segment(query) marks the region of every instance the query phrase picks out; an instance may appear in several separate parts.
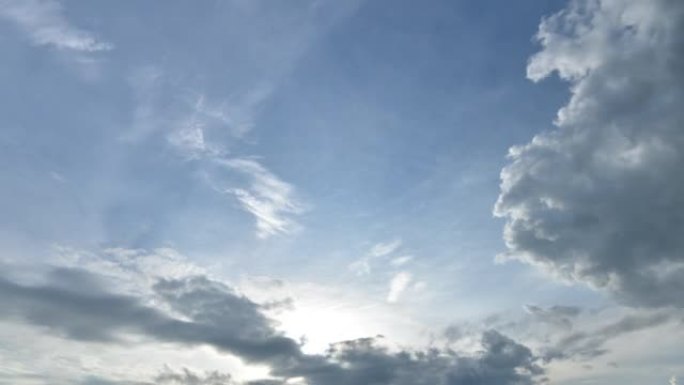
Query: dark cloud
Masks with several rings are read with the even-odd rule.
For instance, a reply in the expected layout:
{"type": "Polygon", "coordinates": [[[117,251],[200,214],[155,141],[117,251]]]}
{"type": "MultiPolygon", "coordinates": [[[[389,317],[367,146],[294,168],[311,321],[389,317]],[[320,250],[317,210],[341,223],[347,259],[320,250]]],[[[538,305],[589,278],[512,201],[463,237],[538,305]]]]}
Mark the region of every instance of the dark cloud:
{"type": "Polygon", "coordinates": [[[635,1],[575,0],[563,11],[542,22],[538,36],[543,46],[543,50],[532,58],[528,67],[528,76],[536,82],[554,72],[571,83],[572,99],[559,113],[556,130],[537,135],[529,144],[510,149],[511,163],[502,170],[501,192],[494,213],[506,219],[504,236],[508,249],[507,257],[528,262],[566,280],[583,282],[611,293],[626,303],[642,306],[684,305],[684,162],[684,2],[676,0],[635,1]]]}
{"type": "Polygon", "coordinates": [[[481,337],[482,351],[473,356],[462,355],[450,350],[405,351],[391,352],[385,348],[376,345],[376,339],[368,338],[344,342],[332,345],[326,356],[309,356],[299,365],[281,371],[284,375],[305,378],[312,384],[349,385],[359,384],[416,385],[515,384],[535,384],[544,371],[536,363],[536,358],[528,348],[495,331],[486,331],[481,337]]]}
{"type": "Polygon", "coordinates": [[[155,379],[155,384],[160,385],[234,385],[231,374],[221,373],[217,371],[213,371],[202,374],[200,374],[186,368],[181,369],[178,373],[168,369],[158,375],[155,379]]]}
{"type": "MultiPolygon", "coordinates": [[[[226,285],[203,276],[159,280],[151,287],[156,308],[143,298],[106,292],[98,282],[102,278],[84,271],[67,272],[63,270],[51,276],[77,277],[76,282],[87,282],[86,287],[98,287],[93,291],[77,291],[74,284],[60,284],[27,285],[0,278],[0,318],[30,323],[75,340],[117,343],[129,335],[143,336],[152,341],[170,342],[185,345],[209,345],[220,351],[228,352],[248,362],[266,364],[276,379],[253,382],[249,385],[276,385],[293,378],[301,378],[313,385],[382,385],[461,385],[472,384],[523,385],[536,383],[544,373],[530,349],[493,330],[482,334],[481,342],[482,350],[476,354],[460,354],[451,350],[404,351],[394,352],[380,346],[375,338],[349,341],[332,345],[325,355],[305,355],[295,341],[278,333],[273,322],[262,313],[262,307],[234,291],[226,285]]],[[[186,369],[179,371],[165,370],[154,380],[154,384],[213,385],[233,384],[230,376],[217,372],[198,374],[186,369]]],[[[84,384],[125,384],[91,376],[84,384]]]]}
{"type": "Polygon", "coordinates": [[[25,286],[0,278],[0,317],[17,319],[46,327],[73,339],[96,341],[116,341],[126,333],[134,333],[158,340],[193,345],[210,345],[220,350],[233,353],[245,360],[253,362],[268,362],[279,359],[296,357],[301,354],[297,343],[277,333],[270,326],[270,321],[258,311],[258,305],[241,296],[237,295],[224,286],[203,277],[193,277],[179,280],[162,280],[153,287],[172,309],[186,316],[188,320],[174,318],[157,309],[142,304],[141,300],[135,297],[105,293],[78,292],[57,286],[25,286]]]}

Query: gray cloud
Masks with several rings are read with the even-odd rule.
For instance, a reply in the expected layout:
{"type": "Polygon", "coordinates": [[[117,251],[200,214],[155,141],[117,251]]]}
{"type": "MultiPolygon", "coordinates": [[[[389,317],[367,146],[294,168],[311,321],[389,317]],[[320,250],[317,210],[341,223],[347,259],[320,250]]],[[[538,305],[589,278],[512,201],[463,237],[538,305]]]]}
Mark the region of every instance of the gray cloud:
{"type": "Polygon", "coordinates": [[[55,286],[25,286],[0,278],[0,317],[15,319],[28,322],[51,329],[73,339],[88,341],[118,341],[127,333],[139,334],[157,340],[193,345],[208,344],[220,350],[233,353],[250,362],[269,362],[282,357],[292,358],[300,355],[299,347],[294,341],[278,334],[270,326],[270,321],[258,311],[258,305],[203,277],[174,280],[162,280],[154,287],[171,308],[184,316],[187,320],[172,317],[157,309],[145,305],[136,297],[97,292],[80,292],[55,286]]]}
{"type": "Polygon", "coordinates": [[[508,250],[504,258],[513,258],[533,264],[565,280],[582,282],[609,292],[625,303],[642,306],[684,305],[684,180],[684,111],[681,107],[684,96],[684,2],[674,0],[635,1],[631,0],[571,1],[567,9],[545,20],[537,35],[544,48],[529,63],[527,76],[536,81],[555,73],[571,84],[572,99],[559,113],[555,130],[537,135],[529,144],[512,148],[509,155],[511,163],[502,170],[501,193],[495,207],[495,214],[506,219],[504,235],[508,250]]]}
{"type": "Polygon", "coordinates": [[[348,385],[363,384],[412,385],[517,384],[534,384],[543,371],[536,363],[536,358],[528,348],[493,330],[483,333],[481,340],[482,351],[473,356],[464,356],[450,350],[404,351],[393,353],[382,347],[376,345],[376,339],[370,338],[348,341],[332,345],[326,356],[310,356],[305,358],[300,365],[276,372],[287,376],[302,377],[312,384],[348,385]]]}
{"type": "Polygon", "coordinates": [[[627,334],[656,327],[672,321],[676,318],[676,312],[661,311],[655,313],[633,314],[627,315],[617,320],[600,327],[590,332],[584,331],[579,331],[567,334],[562,337],[551,346],[543,349],[542,356],[545,361],[557,360],[576,359],[584,360],[594,358],[608,353],[608,349],[605,346],[607,342],[627,334]]]}
{"type": "Polygon", "coordinates": [[[181,371],[177,372],[170,370],[166,370],[158,375],[155,379],[155,384],[160,385],[230,385],[234,384],[230,375],[226,373],[221,373],[217,371],[208,372],[204,374],[196,373],[184,367],[181,371]]]}
{"type": "Polygon", "coordinates": [[[544,308],[533,305],[526,305],[524,308],[526,312],[533,316],[538,321],[567,329],[572,328],[572,320],[581,313],[581,309],[573,306],[562,306],[556,305],[548,308],[544,308]]]}
{"type": "MultiPolygon", "coordinates": [[[[0,279],[0,318],[39,326],[70,339],[103,343],[131,343],[127,336],[143,336],[150,342],[168,342],[191,346],[207,345],[236,356],[247,362],[267,365],[275,378],[249,383],[276,385],[291,379],[301,378],[310,384],[340,385],[367,384],[403,385],[534,384],[543,374],[536,357],[528,348],[493,330],[484,332],[481,339],[481,351],[474,354],[463,354],[447,349],[389,351],[371,338],[333,344],[326,354],[316,355],[303,354],[297,342],[280,334],[271,320],[264,315],[262,306],[235,292],[225,284],[202,276],[158,280],[152,287],[153,299],[107,292],[105,283],[97,284],[103,277],[84,271],[68,271],[62,269],[54,273],[43,285],[20,284],[4,278],[0,279]],[[71,284],[54,284],[59,277],[76,277],[71,284]],[[85,290],[79,290],[80,282],[84,284],[85,290]]],[[[176,371],[166,370],[151,382],[161,384],[207,385],[232,384],[229,375],[218,373],[197,374],[189,370],[176,371]]],[[[84,383],[127,383],[111,379],[89,377],[84,383]]]]}

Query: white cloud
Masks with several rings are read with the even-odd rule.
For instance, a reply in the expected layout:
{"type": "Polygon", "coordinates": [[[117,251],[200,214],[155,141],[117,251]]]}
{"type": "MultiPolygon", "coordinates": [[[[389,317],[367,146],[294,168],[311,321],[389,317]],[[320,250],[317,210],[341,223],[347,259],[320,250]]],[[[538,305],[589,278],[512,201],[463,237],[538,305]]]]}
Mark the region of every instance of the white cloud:
{"type": "Polygon", "coordinates": [[[387,302],[392,303],[396,303],[409,286],[413,279],[412,273],[407,272],[399,272],[391,279],[389,291],[387,298],[387,302]]]}
{"type": "Polygon", "coordinates": [[[12,21],[28,35],[33,43],[37,45],[53,46],[58,49],[88,52],[103,51],[112,49],[113,45],[98,39],[91,33],[80,29],[70,24],[68,20],[63,16],[61,3],[53,0],[0,0],[0,16],[12,21]]]}
{"type": "Polygon", "coordinates": [[[414,257],[410,255],[404,255],[406,256],[402,256],[392,259],[389,263],[394,267],[399,267],[404,265],[411,261],[414,257]]]}
{"type": "Polygon", "coordinates": [[[675,376],[673,375],[670,379],[669,384],[672,385],[677,385],[677,376],[675,376]]]}
{"type": "Polygon", "coordinates": [[[136,292],[142,287],[147,287],[160,278],[167,279],[178,279],[198,275],[208,275],[207,271],[188,260],[188,258],[172,248],[159,248],[151,250],[115,247],[99,250],[95,252],[61,246],[55,246],[56,256],[55,260],[60,267],[76,269],[84,269],[111,279],[117,283],[117,290],[124,292],[136,292]]]}
{"type": "Polygon", "coordinates": [[[684,233],[684,181],[681,177],[684,166],[684,113],[681,107],[684,100],[684,1],[575,0],[565,10],[543,21],[538,35],[543,49],[530,60],[528,78],[537,81],[555,73],[571,84],[572,99],[559,111],[556,130],[539,134],[528,144],[511,148],[509,156],[511,163],[501,172],[501,192],[494,213],[506,219],[504,237],[509,251],[503,258],[515,258],[535,265],[565,280],[582,282],[610,292],[627,303],[649,306],[684,304],[684,233]]]}
{"type": "Polygon", "coordinates": [[[368,258],[362,258],[353,262],[349,265],[349,269],[357,275],[359,276],[366,275],[370,274],[372,270],[370,264],[370,262],[368,258]]]}
{"type": "Polygon", "coordinates": [[[166,100],[169,93],[165,74],[157,68],[142,68],[129,78],[129,82],[136,92],[138,101],[132,129],[121,138],[126,141],[137,141],[146,139],[159,130],[168,130],[165,136],[168,143],[177,154],[187,160],[196,161],[199,172],[213,189],[221,193],[227,193],[236,198],[242,208],[256,217],[257,237],[264,239],[276,234],[288,234],[300,227],[290,216],[304,212],[304,207],[295,197],[294,186],[284,181],[255,159],[230,157],[228,149],[232,144],[243,142],[242,136],[251,130],[254,111],[263,100],[269,96],[271,91],[268,87],[258,87],[233,102],[214,102],[204,95],[195,96],[193,104],[179,97],[166,100]],[[240,184],[233,175],[226,175],[226,171],[246,177],[247,184],[240,184]],[[158,105],[170,104],[177,106],[170,112],[163,112],[158,105]],[[224,140],[211,139],[214,133],[224,140]],[[218,163],[221,171],[216,172],[215,167],[218,163]],[[221,135],[221,132],[228,132],[229,136],[221,135]]]}
{"type": "Polygon", "coordinates": [[[278,234],[287,234],[296,230],[299,226],[290,215],[303,213],[304,207],[294,198],[294,187],[279,178],[254,159],[237,158],[218,161],[222,164],[249,177],[250,183],[248,188],[231,188],[227,191],[236,197],[244,209],[255,216],[257,227],[257,237],[264,238],[278,234]]]}
{"type": "Polygon", "coordinates": [[[359,276],[370,274],[372,270],[371,261],[378,258],[386,257],[397,251],[403,243],[401,239],[398,238],[388,242],[381,242],[374,245],[365,256],[353,262],[349,265],[349,269],[359,276]]]}
{"type": "Polygon", "coordinates": [[[169,142],[173,145],[182,150],[182,152],[190,158],[197,158],[208,151],[208,146],[204,139],[204,134],[203,125],[198,122],[190,121],[188,125],[170,134],[168,137],[169,142]]]}
{"type": "Polygon", "coordinates": [[[170,143],[191,157],[196,157],[209,153],[215,155],[221,153],[220,149],[205,140],[205,131],[228,131],[233,139],[240,140],[253,129],[256,111],[261,103],[271,95],[272,89],[264,85],[254,87],[250,91],[233,98],[217,102],[211,100],[203,94],[199,96],[192,107],[188,118],[180,121],[179,127],[170,133],[168,137],[170,143]]]}
{"type": "Polygon", "coordinates": [[[396,251],[402,244],[402,239],[396,239],[389,242],[379,243],[375,244],[370,251],[369,254],[372,257],[382,257],[390,254],[396,251]]]}

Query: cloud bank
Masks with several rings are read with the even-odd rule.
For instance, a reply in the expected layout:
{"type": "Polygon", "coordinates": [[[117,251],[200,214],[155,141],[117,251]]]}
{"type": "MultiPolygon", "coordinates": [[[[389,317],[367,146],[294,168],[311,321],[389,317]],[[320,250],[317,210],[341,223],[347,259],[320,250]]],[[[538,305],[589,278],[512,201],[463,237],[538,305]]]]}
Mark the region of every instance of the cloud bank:
{"type": "MultiPolygon", "coordinates": [[[[403,385],[418,384],[462,385],[469,384],[535,384],[544,374],[531,350],[494,330],[481,333],[479,352],[467,353],[436,349],[391,351],[373,338],[349,341],[331,345],[326,354],[304,354],[299,343],[277,331],[277,326],[265,313],[268,307],[255,303],[226,284],[202,274],[191,274],[136,281],[143,285],[150,283],[148,288],[122,293],[111,291],[107,278],[96,271],[70,268],[57,268],[44,278],[25,284],[7,277],[0,278],[0,320],[35,326],[68,340],[99,344],[167,343],[190,347],[207,346],[239,358],[246,363],[262,365],[270,368],[271,378],[250,384],[273,384],[298,383],[336,385],[367,384],[403,385]]],[[[168,368],[152,381],[159,384],[233,384],[231,377],[221,373],[209,373],[202,375],[185,370],[179,371],[168,368]]],[[[93,380],[92,375],[81,383],[130,383],[128,379],[98,377],[93,380]]],[[[151,383],[145,379],[135,379],[141,383],[151,383]]]]}
{"type": "Polygon", "coordinates": [[[684,305],[684,185],[684,111],[681,107],[684,94],[684,3],[676,0],[575,0],[566,9],[542,21],[537,37],[544,48],[529,61],[528,77],[536,82],[555,73],[570,84],[571,100],[559,111],[555,129],[538,135],[528,144],[511,148],[509,156],[511,162],[501,172],[501,191],[493,213],[506,220],[504,236],[508,251],[503,257],[517,259],[537,266],[564,280],[581,282],[610,293],[624,303],[651,307],[684,305]]]}

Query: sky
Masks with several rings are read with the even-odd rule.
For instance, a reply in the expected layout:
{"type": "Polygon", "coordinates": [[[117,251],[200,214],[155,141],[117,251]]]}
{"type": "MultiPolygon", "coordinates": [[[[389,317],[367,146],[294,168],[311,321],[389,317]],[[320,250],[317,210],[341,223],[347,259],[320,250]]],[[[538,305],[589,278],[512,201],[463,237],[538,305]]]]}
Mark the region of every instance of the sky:
{"type": "Polygon", "coordinates": [[[154,1],[0,0],[0,384],[155,385],[609,385],[678,384],[684,380],[684,71],[684,3],[679,0],[427,0],[182,0],[154,1]]]}

